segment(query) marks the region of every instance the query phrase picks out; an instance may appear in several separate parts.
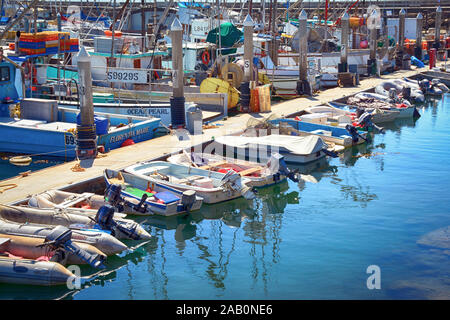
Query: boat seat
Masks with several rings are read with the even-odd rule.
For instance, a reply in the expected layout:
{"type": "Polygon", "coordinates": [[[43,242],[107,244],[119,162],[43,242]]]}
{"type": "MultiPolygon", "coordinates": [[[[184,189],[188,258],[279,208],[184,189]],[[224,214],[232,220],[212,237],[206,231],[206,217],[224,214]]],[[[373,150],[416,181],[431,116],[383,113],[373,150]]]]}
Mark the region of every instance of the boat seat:
{"type": "Polygon", "coordinates": [[[227,161],[217,161],[219,162],[210,163],[210,164],[199,167],[201,169],[208,170],[208,169],[216,167],[227,163],[227,161]]]}
{"type": "Polygon", "coordinates": [[[262,170],[263,168],[260,166],[256,167],[255,167],[244,170],[239,172],[239,175],[242,176],[250,175],[251,174],[262,170]]]}
{"type": "Polygon", "coordinates": [[[181,184],[189,184],[196,180],[198,180],[204,178],[204,176],[194,175],[188,177],[180,179],[174,178],[172,178],[171,182],[181,184]]]}
{"type": "Polygon", "coordinates": [[[160,192],[153,195],[157,199],[164,201],[165,204],[167,204],[179,201],[181,199],[172,193],[167,191],[162,191],[164,192],[160,192]]]}

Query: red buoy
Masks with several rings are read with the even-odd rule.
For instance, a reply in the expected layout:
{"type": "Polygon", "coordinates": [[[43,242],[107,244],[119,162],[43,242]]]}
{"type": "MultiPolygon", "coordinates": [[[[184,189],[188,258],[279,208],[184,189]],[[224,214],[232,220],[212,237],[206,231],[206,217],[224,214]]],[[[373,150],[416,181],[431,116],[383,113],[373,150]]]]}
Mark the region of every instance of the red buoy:
{"type": "Polygon", "coordinates": [[[134,141],[130,138],[128,139],[126,139],[121,145],[121,147],[133,145],[134,143],[134,141]]]}

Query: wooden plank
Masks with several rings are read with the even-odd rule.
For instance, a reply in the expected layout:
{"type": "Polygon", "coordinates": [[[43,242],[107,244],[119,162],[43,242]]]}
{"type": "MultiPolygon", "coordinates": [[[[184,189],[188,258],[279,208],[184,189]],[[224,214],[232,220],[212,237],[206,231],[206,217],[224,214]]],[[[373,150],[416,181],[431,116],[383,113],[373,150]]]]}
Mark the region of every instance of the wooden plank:
{"type": "Polygon", "coordinates": [[[210,164],[199,167],[201,169],[208,170],[215,167],[222,165],[227,163],[227,161],[221,161],[217,162],[210,164]]]}
{"type": "Polygon", "coordinates": [[[238,173],[242,176],[245,176],[262,170],[264,168],[259,166],[257,167],[255,167],[244,170],[238,173]]]}

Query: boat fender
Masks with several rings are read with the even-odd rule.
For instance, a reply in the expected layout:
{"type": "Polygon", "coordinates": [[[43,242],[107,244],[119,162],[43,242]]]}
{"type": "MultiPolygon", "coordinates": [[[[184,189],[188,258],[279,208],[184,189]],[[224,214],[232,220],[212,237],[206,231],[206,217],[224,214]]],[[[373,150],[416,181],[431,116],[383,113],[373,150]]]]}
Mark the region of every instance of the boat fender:
{"type": "Polygon", "coordinates": [[[98,268],[104,268],[103,262],[106,257],[98,254],[91,254],[86,251],[80,247],[76,244],[72,242],[72,230],[66,227],[62,226],[56,226],[46,237],[43,244],[38,245],[38,247],[42,247],[46,246],[55,251],[51,261],[61,262],[66,260],[67,256],[66,251],[80,258],[87,263],[93,267],[98,268]]]}
{"type": "Polygon", "coordinates": [[[195,202],[196,198],[196,192],[193,190],[187,190],[182,193],[181,202],[185,207],[186,209],[186,211],[190,211],[195,202]]]}
{"type": "Polygon", "coordinates": [[[210,55],[208,51],[206,49],[202,54],[202,60],[203,64],[207,66],[208,64],[209,66],[210,59],[210,55]]]}

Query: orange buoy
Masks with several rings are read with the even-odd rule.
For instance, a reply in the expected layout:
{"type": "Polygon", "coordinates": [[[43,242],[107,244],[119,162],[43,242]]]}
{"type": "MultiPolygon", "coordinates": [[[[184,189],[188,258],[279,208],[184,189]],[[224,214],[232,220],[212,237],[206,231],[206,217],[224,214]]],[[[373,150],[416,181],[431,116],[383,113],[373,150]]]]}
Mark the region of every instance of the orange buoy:
{"type": "MultiPolygon", "coordinates": [[[[112,31],[110,30],[106,30],[105,29],[104,34],[107,36],[111,37],[112,35],[112,31]]],[[[120,37],[122,36],[122,32],[120,31],[115,31],[114,34],[115,37],[120,37]]]]}

